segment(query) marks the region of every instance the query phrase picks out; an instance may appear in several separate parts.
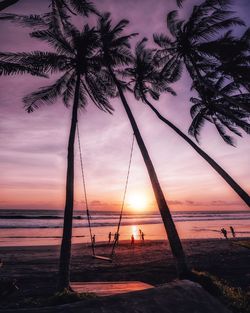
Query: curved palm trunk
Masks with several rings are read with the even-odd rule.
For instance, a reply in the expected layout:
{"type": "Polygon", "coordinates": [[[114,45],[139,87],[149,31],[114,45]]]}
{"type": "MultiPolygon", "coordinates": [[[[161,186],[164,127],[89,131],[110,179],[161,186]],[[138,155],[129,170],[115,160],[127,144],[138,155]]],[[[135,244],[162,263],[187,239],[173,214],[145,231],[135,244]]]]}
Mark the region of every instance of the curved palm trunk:
{"type": "Polygon", "coordinates": [[[1,11],[12,5],[13,5],[18,2],[20,1],[18,0],[4,0],[0,2],[0,11],[1,11]]]}
{"type": "Polygon", "coordinates": [[[221,166],[217,163],[206,153],[198,146],[186,135],[181,131],[173,124],[168,120],[162,116],[152,104],[148,101],[146,97],[143,97],[144,102],[150,107],[160,120],[161,120],[165,123],[171,128],[181,137],[194,148],[196,152],[204,158],[214,169],[231,187],[248,206],[250,207],[250,197],[233,179],[221,166]]]}
{"type": "Polygon", "coordinates": [[[77,115],[79,99],[80,80],[80,76],[78,73],[75,89],[74,100],[72,112],[71,125],[68,144],[67,169],[66,191],[66,195],[64,215],[63,236],[61,245],[59,269],[59,273],[58,290],[61,291],[70,288],[70,270],[71,250],[72,228],[73,211],[74,191],[74,145],[76,129],[77,121],[77,115]]]}
{"type": "Polygon", "coordinates": [[[123,93],[122,89],[111,68],[108,68],[118,89],[118,92],[134,132],[135,137],[147,168],[153,189],[154,193],[158,206],[165,228],[168,237],[172,252],[176,260],[177,273],[179,278],[183,278],[188,276],[189,272],[181,242],[174,223],[168,206],[167,204],[157,176],[152,162],[135,120],[129,106],[123,93]]]}

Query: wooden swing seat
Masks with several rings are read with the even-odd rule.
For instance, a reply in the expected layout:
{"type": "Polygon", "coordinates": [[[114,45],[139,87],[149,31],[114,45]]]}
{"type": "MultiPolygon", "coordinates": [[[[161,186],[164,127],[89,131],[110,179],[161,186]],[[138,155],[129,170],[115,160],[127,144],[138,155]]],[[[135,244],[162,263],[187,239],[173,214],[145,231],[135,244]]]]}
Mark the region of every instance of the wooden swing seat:
{"type": "Polygon", "coordinates": [[[75,292],[84,293],[94,293],[98,296],[107,296],[125,293],[154,288],[154,286],[138,281],[116,281],[102,282],[98,281],[100,282],[71,282],[70,284],[72,288],[75,292]]]}
{"type": "Polygon", "coordinates": [[[112,258],[98,255],[92,255],[92,258],[98,259],[110,262],[112,262],[112,258]]]}

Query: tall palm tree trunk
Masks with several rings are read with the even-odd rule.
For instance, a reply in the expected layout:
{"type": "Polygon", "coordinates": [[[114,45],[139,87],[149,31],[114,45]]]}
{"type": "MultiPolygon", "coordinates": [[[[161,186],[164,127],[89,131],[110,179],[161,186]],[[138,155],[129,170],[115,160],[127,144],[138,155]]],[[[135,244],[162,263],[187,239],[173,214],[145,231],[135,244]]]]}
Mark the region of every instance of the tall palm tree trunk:
{"type": "Polygon", "coordinates": [[[250,207],[250,197],[234,180],[225,170],[206,153],[198,146],[186,135],[181,131],[173,124],[168,120],[162,116],[154,106],[148,101],[146,97],[143,97],[144,102],[150,107],[160,120],[161,120],[165,123],[171,128],[190,145],[194,148],[196,152],[204,158],[214,169],[231,187],[248,206],[250,207]]]}
{"type": "Polygon", "coordinates": [[[59,266],[59,273],[58,290],[61,291],[70,288],[70,268],[71,252],[72,230],[73,211],[74,197],[74,146],[76,130],[77,120],[77,116],[79,100],[80,78],[80,74],[78,74],[76,82],[74,98],[72,113],[70,134],[69,135],[68,145],[67,168],[66,193],[65,207],[64,214],[63,236],[61,246],[59,266]]]}
{"type": "Polygon", "coordinates": [[[168,237],[172,252],[175,257],[178,277],[181,278],[187,277],[189,272],[181,242],[177,231],[170,212],[169,208],[167,204],[156,173],[152,162],[135,120],[121,88],[120,84],[116,77],[111,68],[109,68],[110,73],[118,89],[119,95],[124,107],[130,122],[136,139],[140,150],[147,168],[155,196],[158,206],[165,228],[168,237]]]}

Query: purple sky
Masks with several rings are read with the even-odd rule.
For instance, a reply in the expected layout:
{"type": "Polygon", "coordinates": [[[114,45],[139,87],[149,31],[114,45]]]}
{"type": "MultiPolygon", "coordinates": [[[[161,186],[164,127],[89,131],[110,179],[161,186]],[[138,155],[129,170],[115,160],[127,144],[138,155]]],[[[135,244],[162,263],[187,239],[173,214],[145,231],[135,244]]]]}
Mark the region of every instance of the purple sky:
{"type": "MultiPolygon", "coordinates": [[[[22,97],[41,86],[49,84],[49,80],[27,76],[1,77],[0,87],[0,208],[49,209],[63,209],[64,202],[67,140],[70,122],[70,110],[65,108],[60,100],[52,106],[44,106],[32,114],[28,114],[23,110],[22,97]]],[[[171,210],[246,209],[245,205],[217,173],[190,147],[170,129],[159,121],[150,110],[141,103],[134,100],[131,94],[127,96],[144,138],[171,210]]],[[[80,114],[80,127],[89,200],[93,209],[109,209],[118,208],[121,202],[128,162],[132,137],[132,131],[120,102],[118,99],[111,101],[116,111],[112,116],[97,110],[91,102],[80,114]]],[[[115,23],[124,17],[131,21],[128,31],[139,32],[138,40],[144,36],[151,38],[153,33],[166,31],[165,18],[168,11],[176,8],[174,0],[104,0],[95,2],[99,10],[111,12],[115,23]]],[[[250,152],[249,137],[237,138],[237,149],[225,144],[212,126],[206,125],[202,131],[201,147],[232,175],[235,180],[246,190],[250,192],[249,176],[250,152]]],[[[160,111],[186,133],[191,120],[189,112],[190,82],[188,75],[184,73],[183,78],[173,87],[179,96],[162,95],[161,100],[155,104],[160,111]]],[[[28,51],[44,49],[44,45],[27,37],[28,30],[6,22],[2,22],[0,37],[1,51],[28,51]]],[[[154,208],[154,200],[145,166],[137,146],[136,145],[133,158],[128,193],[128,197],[139,195],[146,197],[148,210],[154,208]]],[[[23,0],[10,8],[7,12],[24,14],[45,12],[48,8],[48,1],[23,0]]],[[[81,209],[82,191],[78,152],[76,152],[76,208],[81,209]]],[[[247,22],[250,4],[249,0],[237,0],[236,12],[247,22]]],[[[192,3],[200,3],[200,1],[186,0],[183,11],[184,16],[189,11],[192,3]]]]}

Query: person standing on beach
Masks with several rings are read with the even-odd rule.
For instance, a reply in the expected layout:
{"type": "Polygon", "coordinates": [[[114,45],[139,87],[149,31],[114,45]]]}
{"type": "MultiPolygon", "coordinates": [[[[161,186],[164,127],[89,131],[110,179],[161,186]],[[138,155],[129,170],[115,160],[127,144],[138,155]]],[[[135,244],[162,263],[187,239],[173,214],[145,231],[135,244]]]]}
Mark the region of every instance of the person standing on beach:
{"type": "Polygon", "coordinates": [[[236,237],[234,229],[231,225],[230,227],[230,230],[232,234],[233,238],[235,238],[236,237]]]}
{"type": "Polygon", "coordinates": [[[92,243],[94,247],[95,244],[95,233],[92,237],[92,243]]]}
{"type": "Polygon", "coordinates": [[[119,234],[117,231],[114,235],[114,240],[115,244],[118,244],[119,238],[119,234]]]}
{"type": "Polygon", "coordinates": [[[222,234],[224,235],[225,239],[228,239],[227,234],[227,230],[224,228],[222,228],[221,231],[222,234]]]}
{"type": "Polygon", "coordinates": [[[135,241],[134,236],[132,233],[131,240],[131,245],[134,246],[135,241]]]}
{"type": "Polygon", "coordinates": [[[110,244],[112,236],[111,232],[109,232],[108,236],[108,240],[110,244]]]}
{"type": "Polygon", "coordinates": [[[144,238],[145,240],[144,236],[145,236],[143,231],[141,234],[141,238],[143,245],[144,243],[144,238]]]}
{"type": "Polygon", "coordinates": [[[139,235],[141,241],[142,239],[142,231],[143,230],[139,229],[139,235]]]}

